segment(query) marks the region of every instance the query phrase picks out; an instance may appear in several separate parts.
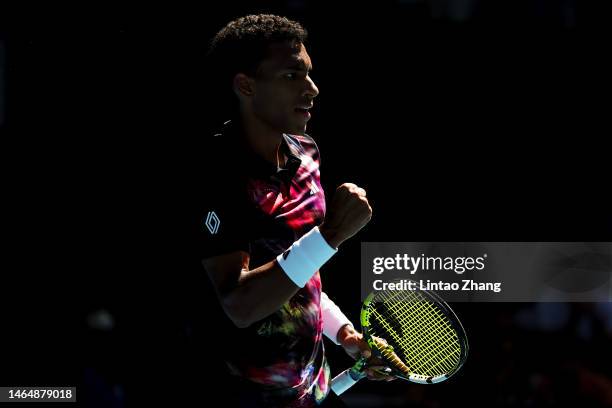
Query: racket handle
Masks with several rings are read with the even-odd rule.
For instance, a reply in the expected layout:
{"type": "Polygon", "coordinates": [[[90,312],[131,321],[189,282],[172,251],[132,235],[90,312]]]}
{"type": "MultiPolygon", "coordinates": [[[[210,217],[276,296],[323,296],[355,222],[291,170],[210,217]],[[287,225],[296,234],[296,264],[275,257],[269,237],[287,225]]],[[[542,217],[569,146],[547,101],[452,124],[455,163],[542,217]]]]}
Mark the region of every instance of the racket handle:
{"type": "Polygon", "coordinates": [[[332,379],[331,384],[331,389],[336,395],[340,395],[350,388],[359,381],[362,377],[358,377],[355,380],[351,374],[352,369],[349,368],[332,379]]]}

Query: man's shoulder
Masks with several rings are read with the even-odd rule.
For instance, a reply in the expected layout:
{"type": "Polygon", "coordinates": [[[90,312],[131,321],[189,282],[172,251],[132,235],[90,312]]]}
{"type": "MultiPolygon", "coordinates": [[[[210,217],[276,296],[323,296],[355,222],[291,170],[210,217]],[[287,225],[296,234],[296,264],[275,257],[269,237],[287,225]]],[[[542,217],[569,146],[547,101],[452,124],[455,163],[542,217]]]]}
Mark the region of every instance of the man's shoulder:
{"type": "Polygon", "coordinates": [[[203,150],[199,154],[198,174],[194,176],[198,181],[197,190],[210,201],[229,203],[243,200],[246,195],[246,177],[244,165],[239,154],[235,150],[235,144],[230,141],[224,134],[216,134],[207,136],[203,150]]]}

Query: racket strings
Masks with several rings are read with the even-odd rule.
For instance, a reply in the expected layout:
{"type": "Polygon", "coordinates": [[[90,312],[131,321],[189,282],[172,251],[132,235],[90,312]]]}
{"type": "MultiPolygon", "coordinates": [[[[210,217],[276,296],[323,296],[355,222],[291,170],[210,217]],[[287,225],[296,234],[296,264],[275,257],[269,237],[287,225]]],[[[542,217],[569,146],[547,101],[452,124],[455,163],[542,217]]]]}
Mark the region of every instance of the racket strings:
{"type": "MultiPolygon", "coordinates": [[[[405,319],[409,316],[410,308],[405,305],[422,308],[420,307],[424,304],[430,304],[424,299],[418,299],[418,303],[412,299],[410,303],[406,302],[402,305],[402,308],[398,311],[397,307],[391,310],[393,314],[404,321],[399,322],[398,325],[403,328],[402,337],[409,337],[412,335],[417,335],[419,340],[423,343],[434,340],[438,340],[439,336],[446,334],[442,331],[445,327],[438,325],[433,325],[433,328],[428,326],[431,322],[424,319],[405,319]]],[[[444,317],[437,309],[433,308],[433,313],[436,313],[444,322],[444,317]]],[[[403,345],[407,346],[411,343],[405,340],[403,345]]],[[[423,310],[421,308],[420,313],[422,315],[423,310]]]]}
{"type": "MultiPolygon", "coordinates": [[[[434,365],[432,369],[439,365],[442,370],[450,370],[456,365],[449,362],[454,356],[453,350],[455,345],[459,346],[456,334],[452,327],[448,322],[445,317],[433,303],[422,298],[416,302],[412,302],[411,306],[416,307],[418,311],[417,318],[407,323],[413,323],[413,327],[408,327],[409,331],[416,333],[426,333],[427,335],[421,337],[421,343],[425,348],[425,352],[418,353],[417,364],[420,365],[414,368],[418,370],[427,368],[430,363],[434,365]]],[[[457,348],[457,363],[459,362],[460,347],[457,348]]],[[[408,316],[408,312],[404,310],[401,316],[404,318],[408,316]]],[[[408,322],[404,321],[402,327],[408,322]]]]}
{"type": "Polygon", "coordinates": [[[394,347],[393,354],[398,353],[403,361],[409,368],[410,372],[427,376],[434,376],[449,373],[457,367],[460,361],[461,353],[461,348],[458,335],[446,317],[433,302],[426,299],[418,292],[396,292],[392,294],[381,293],[380,298],[371,310],[372,335],[380,337],[390,341],[394,347]]]}
{"type": "MultiPolygon", "coordinates": [[[[415,333],[412,336],[408,335],[408,344],[415,345],[410,349],[421,348],[418,353],[412,352],[414,369],[417,372],[427,372],[438,368],[447,372],[453,369],[459,359],[460,349],[455,332],[445,319],[444,315],[435,308],[430,301],[422,300],[410,304],[414,310],[414,319],[407,322],[408,313],[405,309],[400,316],[404,319],[403,325],[409,333],[415,333]]],[[[407,349],[407,344],[403,344],[404,351],[408,356],[412,350],[407,349]]],[[[435,370],[432,374],[438,374],[435,370]]]]}
{"type": "MultiPolygon", "coordinates": [[[[405,320],[409,315],[408,308],[401,313],[403,320],[402,325],[407,331],[422,335],[410,338],[408,342],[424,348],[417,353],[413,352],[415,372],[425,372],[432,371],[435,375],[439,374],[436,369],[440,369],[444,372],[449,372],[458,364],[461,350],[456,333],[445,317],[433,303],[422,298],[408,304],[414,309],[414,318],[407,322],[405,320]]],[[[411,351],[404,349],[407,354],[411,351]]]]}
{"type": "MultiPolygon", "coordinates": [[[[427,347],[424,341],[417,339],[408,339],[409,342],[414,341],[420,341],[421,349],[409,350],[409,347],[404,340],[400,339],[395,330],[392,329],[388,323],[386,323],[380,314],[375,313],[383,327],[381,331],[389,334],[394,344],[399,345],[400,350],[404,356],[404,360],[410,365],[410,371],[416,373],[425,373],[422,375],[429,375],[427,363],[432,363],[434,369],[437,365],[442,365],[442,372],[431,371],[431,375],[443,374],[451,371],[454,365],[444,363],[453,356],[449,355],[443,356],[440,354],[448,350],[435,349],[434,347],[427,347]],[[430,361],[434,358],[439,358],[439,361],[430,361]],[[418,361],[429,358],[427,361],[418,361]],[[419,354],[422,358],[418,358],[419,354]],[[416,358],[410,358],[411,356],[416,358]]],[[[451,344],[448,344],[446,348],[450,348],[451,344]]],[[[385,355],[384,349],[380,351],[385,355]]],[[[384,336],[383,333],[378,335],[384,336]]]]}
{"type": "MultiPolygon", "coordinates": [[[[396,302],[388,302],[384,304],[387,308],[387,314],[396,320],[401,319],[402,321],[398,322],[396,326],[402,330],[401,336],[396,336],[396,341],[404,348],[408,348],[412,342],[409,340],[418,340],[422,345],[433,340],[438,340],[440,336],[444,334],[441,330],[445,328],[435,324],[432,330],[431,325],[427,325],[432,322],[422,319],[407,319],[410,313],[414,314],[407,305],[414,307],[420,307],[423,303],[407,302],[404,300],[401,310],[396,307],[389,307],[396,303],[397,299],[391,299],[396,302]]],[[[389,327],[389,323],[382,322],[384,326],[389,327]]],[[[427,302],[423,299],[418,299],[423,302],[427,302]]],[[[419,313],[422,315],[422,309],[419,313]]],[[[434,312],[438,311],[434,308],[434,312]]],[[[444,316],[438,315],[442,318],[444,316]]],[[[423,316],[416,316],[418,318],[423,316]]]]}

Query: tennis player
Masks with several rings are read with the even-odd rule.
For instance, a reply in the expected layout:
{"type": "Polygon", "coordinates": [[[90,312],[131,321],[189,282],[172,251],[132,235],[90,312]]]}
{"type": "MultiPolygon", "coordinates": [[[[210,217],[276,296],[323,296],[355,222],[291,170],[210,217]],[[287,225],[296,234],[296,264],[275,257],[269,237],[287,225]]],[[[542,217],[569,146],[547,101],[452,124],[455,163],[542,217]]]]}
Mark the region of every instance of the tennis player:
{"type": "MultiPolygon", "coordinates": [[[[328,400],[330,375],[323,344],[323,334],[354,358],[370,355],[369,347],[347,318],[322,290],[319,268],[337,253],[341,244],[362,229],[370,220],[372,212],[364,189],[348,182],[338,187],[328,208],[320,181],[320,155],[315,141],[305,133],[313,105],[319,90],[309,75],[313,65],[306,48],[307,32],[299,23],[274,15],[249,15],[228,23],[212,40],[208,60],[220,84],[235,95],[236,108],[232,118],[224,124],[214,136],[204,156],[206,201],[202,206],[201,245],[203,263],[230,324],[223,339],[227,366],[236,380],[236,393],[242,407],[277,407],[341,406],[339,401],[328,400]]],[[[368,379],[387,379],[375,366],[368,370],[368,379]]],[[[358,279],[344,273],[339,279],[358,279]]]]}

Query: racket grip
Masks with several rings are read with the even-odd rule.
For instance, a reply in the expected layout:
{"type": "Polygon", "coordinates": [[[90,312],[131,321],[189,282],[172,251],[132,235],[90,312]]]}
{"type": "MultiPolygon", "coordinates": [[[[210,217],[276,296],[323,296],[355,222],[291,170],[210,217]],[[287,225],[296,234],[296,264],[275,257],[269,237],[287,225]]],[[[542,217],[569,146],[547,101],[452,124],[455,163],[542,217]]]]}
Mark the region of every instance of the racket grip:
{"type": "Polygon", "coordinates": [[[342,372],[332,379],[331,384],[331,389],[336,395],[340,395],[357,383],[361,377],[354,379],[351,373],[352,369],[349,368],[342,372]]]}

